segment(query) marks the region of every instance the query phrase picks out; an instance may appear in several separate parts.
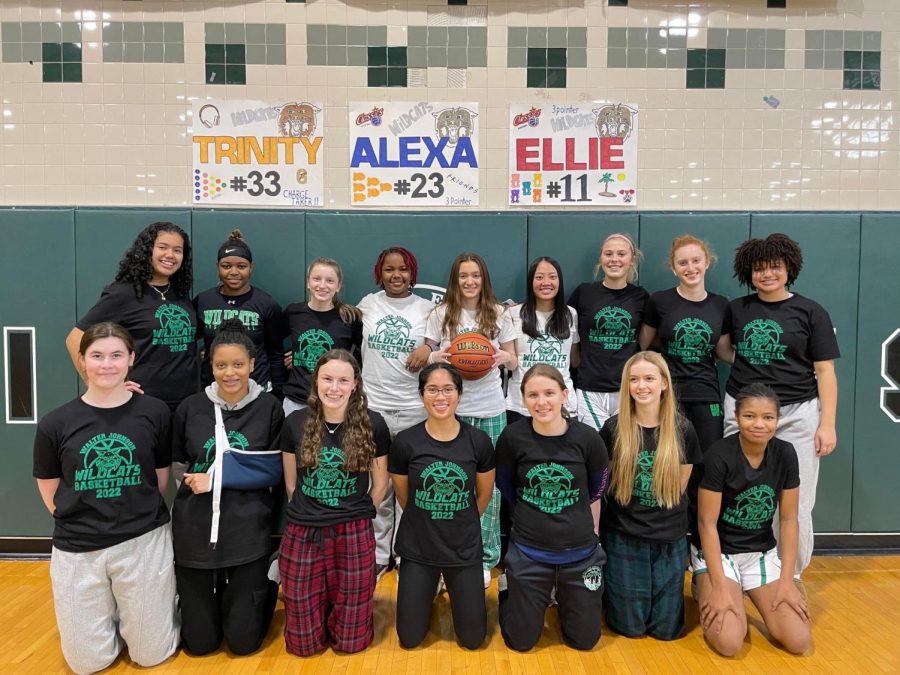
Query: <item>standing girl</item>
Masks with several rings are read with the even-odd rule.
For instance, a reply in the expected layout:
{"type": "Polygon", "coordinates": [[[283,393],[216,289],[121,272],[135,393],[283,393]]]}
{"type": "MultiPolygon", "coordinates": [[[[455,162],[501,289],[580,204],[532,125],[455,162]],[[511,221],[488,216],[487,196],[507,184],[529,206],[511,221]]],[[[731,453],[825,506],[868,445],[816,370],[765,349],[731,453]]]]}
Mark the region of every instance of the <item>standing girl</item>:
{"type": "Polygon", "coordinates": [[[470,650],[481,646],[486,634],[486,613],[482,574],[482,549],[479,516],[486,508],[494,489],[494,448],[487,434],[458,420],[455,414],[464,387],[459,373],[446,363],[428,365],[419,375],[419,392],[427,414],[427,420],[397,435],[390,450],[390,471],[398,501],[405,511],[397,539],[397,549],[402,558],[397,599],[397,632],[402,647],[412,648],[421,643],[428,631],[435,588],[442,576],[450,598],[454,629],[461,644],[470,650]]]}
{"type": "Polygon", "coordinates": [[[133,336],[137,355],[127,383],[130,390],[151,395],[164,401],[173,411],[181,401],[199,390],[199,371],[196,346],[197,318],[190,296],[192,281],[191,247],[186,233],[172,222],[158,222],[147,226],[137,237],[120,262],[114,283],[105,287],[99,300],[76,325],[66,338],[66,345],[76,369],[84,380],[84,372],[80,369],[79,346],[84,332],[88,326],[105,321],[116,321],[133,336]]]}
{"type": "MultiPolygon", "coordinates": [[[[509,310],[500,305],[493,291],[487,266],[482,257],[474,253],[464,253],[457,256],[452,266],[443,303],[435,308],[428,318],[426,329],[426,342],[437,350],[431,357],[432,362],[446,361],[449,344],[459,333],[478,332],[489,338],[496,351],[494,358],[495,368],[479,379],[472,381],[467,387],[467,394],[457,410],[461,420],[486,432],[495,445],[506,423],[505,403],[499,366],[503,366],[512,371],[518,366],[515,348],[515,332],[509,310]]],[[[484,549],[483,568],[484,588],[490,586],[491,570],[498,564],[500,557],[499,494],[495,489],[489,505],[482,515],[482,536],[484,549]]]]}
{"type": "Polygon", "coordinates": [[[380,414],[368,410],[357,360],[346,350],[330,350],[319,358],[312,375],[313,388],[308,397],[308,407],[287,416],[281,442],[288,499],[287,521],[279,556],[286,619],[285,638],[288,653],[307,656],[323,651],[329,644],[334,650],[351,653],[365,649],[373,640],[374,585],[376,580],[374,535],[371,521],[388,485],[387,454],[390,443],[389,431],[380,414]]]}
{"type": "Polygon", "coordinates": [[[243,325],[254,346],[253,354],[255,365],[250,377],[265,390],[280,392],[286,376],[283,363],[283,346],[284,332],[281,307],[268,293],[250,284],[254,267],[252,253],[240,230],[236,228],[219,248],[217,267],[220,284],[197,295],[194,302],[201,327],[204,344],[204,353],[201,368],[201,379],[203,386],[208,386],[213,380],[211,365],[211,345],[218,328],[226,319],[237,318],[243,325]]]}
{"type": "Polygon", "coordinates": [[[497,445],[497,484],[513,510],[512,540],[505,560],[508,592],[501,595],[500,610],[501,631],[506,645],[518,651],[528,651],[538,642],[544,623],[544,615],[554,589],[564,642],[575,649],[591,649],[599,639],[601,630],[603,566],[606,557],[598,541],[600,501],[608,482],[608,457],[603,441],[591,427],[569,418],[564,405],[569,396],[560,372],[549,364],[537,364],[523,376],[521,391],[531,418],[518,421],[505,429],[497,445]]]}
{"type": "Polygon", "coordinates": [[[107,322],[86,327],[80,338],[77,367],[88,385],[85,394],[48,414],[39,422],[35,436],[33,473],[45,506],[55,519],[50,572],[57,623],[65,661],[75,673],[92,673],[108,667],[126,644],[132,661],[146,668],[157,665],[174,653],[179,641],[175,604],[175,580],[169,514],[162,495],[166,492],[171,459],[170,440],[170,412],[164,403],[150,396],[133,395],[125,380],[135,357],[132,338],[121,326],[107,322]]]}
{"type": "Polygon", "coordinates": [[[233,653],[241,655],[257,651],[266,635],[277,599],[277,585],[267,579],[274,503],[271,488],[282,481],[281,460],[278,444],[283,418],[280,402],[251,378],[256,348],[238,318],[223,320],[208,349],[214,382],[203,391],[186,399],[175,412],[173,427],[173,459],[189,466],[176,496],[172,513],[176,576],[182,619],[182,642],[187,651],[201,656],[219,648],[224,638],[233,653]],[[252,476],[238,467],[258,469],[252,476]]]}
{"type": "Polygon", "coordinates": [[[736,433],[735,397],[742,388],[753,383],[767,384],[775,391],[781,403],[776,434],[794,446],[798,457],[801,483],[798,514],[800,531],[799,550],[794,571],[797,579],[810,562],[814,546],[812,514],[815,500],[820,458],[831,453],[836,445],[836,414],[838,390],[833,360],[841,356],[830,316],[821,305],[789,290],[802,270],[803,258],[799,245],[785,234],[775,233],[764,239],[750,239],[737,248],[734,264],[735,275],[744,286],[756,288],[757,293],[731,301],[726,327],[735,348],[734,363],[726,388],[724,407],[726,434],[736,433]]]}
{"type": "Polygon", "coordinates": [[[654,352],[638,352],[626,362],[620,392],[623,403],[619,413],[608,420],[600,433],[611,453],[611,474],[610,495],[605,512],[604,536],[608,557],[606,569],[606,602],[607,624],[613,630],[630,638],[648,634],[660,640],[671,640],[681,637],[684,629],[684,572],[688,549],[686,537],[688,526],[686,488],[693,464],[702,458],[696,435],[690,423],[678,414],[668,368],[662,357],[654,352]]]}
{"type": "Polygon", "coordinates": [[[676,287],[652,294],[647,302],[640,337],[641,348],[646,349],[657,339],[672,376],[674,391],[680,410],[693,426],[703,452],[723,437],[723,421],[718,375],[715,362],[717,351],[726,355],[730,350],[730,338],[722,332],[729,302],[726,297],[709,292],[705,287],[705,273],[717,259],[706,242],[690,235],[683,235],[672,240],[668,264],[679,282],[676,287]]]}
{"type": "Polygon", "coordinates": [[[332,349],[359,350],[362,330],[361,313],[356,307],[343,303],[339,295],[342,285],[342,272],[338,263],[333,259],[320,257],[312,261],[307,270],[308,301],[288,305],[285,309],[284,316],[287,329],[291,336],[291,349],[287,380],[284,386],[284,411],[286,415],[305,406],[312,387],[311,374],[319,358],[326,352],[332,349]]]}
{"type": "Polygon", "coordinates": [[[516,349],[519,359],[518,367],[512,372],[508,383],[507,404],[507,423],[512,423],[527,414],[527,408],[522,398],[520,387],[524,373],[537,363],[546,363],[558,369],[563,378],[569,397],[565,407],[573,417],[577,410],[577,401],[570,373],[570,366],[577,367],[578,363],[572,363],[572,356],[577,354],[578,335],[577,328],[577,314],[574,309],[566,305],[562,271],[558,262],[549,257],[540,257],[534,261],[529,269],[525,303],[510,310],[516,333],[516,349]]]}
{"type": "Polygon", "coordinates": [[[697,588],[701,623],[706,638],[718,653],[732,657],[742,648],[747,631],[747,620],[743,605],[743,594],[747,593],[761,615],[771,637],[791,653],[801,654],[808,650],[811,640],[810,614],[806,601],[793,582],[794,563],[798,552],[798,510],[800,477],[797,454],[791,444],[775,437],[781,407],[777,395],[766,385],[752,384],[739,391],[734,402],[738,433],[728,436],[713,446],[706,455],[705,471],[699,493],[699,519],[702,550],[692,549],[692,569],[697,588]],[[772,527],[777,505],[780,525],[780,560],[772,527]]]}
{"type": "Polygon", "coordinates": [[[644,307],[648,294],[642,287],[632,284],[637,279],[640,254],[628,234],[617,233],[609,236],[603,242],[595,275],[602,272],[603,280],[579,285],[569,299],[569,303],[578,313],[580,359],[577,394],[579,419],[599,430],[605,421],[619,410],[619,391],[624,363],[638,351],[638,332],[643,320],[644,307]]]}
{"type": "MultiPolygon", "coordinates": [[[[403,247],[392,247],[380,252],[374,270],[375,283],[383,290],[363,297],[358,306],[362,313],[362,331],[363,381],[370,408],[383,416],[392,436],[424,420],[426,413],[417,390],[417,372],[426,365],[431,351],[425,343],[425,328],[428,315],[434,307],[433,303],[413,294],[411,289],[416,283],[418,264],[414,255],[403,247]]],[[[395,508],[394,492],[389,484],[385,498],[378,507],[374,525],[376,544],[376,564],[379,577],[386,571],[394,555],[394,542],[402,508],[395,508]]]]}

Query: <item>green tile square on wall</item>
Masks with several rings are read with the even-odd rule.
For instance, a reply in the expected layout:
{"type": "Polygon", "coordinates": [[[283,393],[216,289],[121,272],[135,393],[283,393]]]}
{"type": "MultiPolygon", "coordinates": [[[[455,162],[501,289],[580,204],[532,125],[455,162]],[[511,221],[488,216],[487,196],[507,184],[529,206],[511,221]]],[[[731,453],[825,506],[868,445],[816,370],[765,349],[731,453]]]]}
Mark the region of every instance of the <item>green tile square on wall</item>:
{"type": "Polygon", "coordinates": [[[725,76],[726,72],[725,69],[717,69],[711,68],[706,71],[706,88],[725,89],[725,76]]]}
{"type": "Polygon", "coordinates": [[[62,48],[61,44],[44,42],[42,45],[42,61],[47,62],[62,62],[62,48]]]}
{"type": "Polygon", "coordinates": [[[566,48],[547,48],[547,63],[548,67],[565,68],[566,64],[566,48]]]}
{"type": "Polygon", "coordinates": [[[246,66],[242,64],[231,65],[230,63],[225,65],[226,73],[226,84],[246,84],[246,66]]]}
{"type": "Polygon", "coordinates": [[[205,46],[205,59],[207,63],[225,63],[225,44],[207,43],[205,46]]]}
{"type": "Polygon", "coordinates": [[[706,70],[698,68],[699,69],[688,69],[686,72],[686,88],[706,88],[706,70]]]}
{"type": "Polygon", "coordinates": [[[532,88],[544,88],[547,84],[547,70],[544,68],[527,68],[527,87],[532,88]]]}
{"type": "Polygon", "coordinates": [[[565,68],[547,68],[546,85],[549,88],[566,88],[566,74],[567,72],[565,68]]]}
{"type": "Polygon", "coordinates": [[[81,83],[82,81],[82,62],[69,62],[62,64],[62,82],[81,83]]]}
{"type": "Polygon", "coordinates": [[[387,65],[395,67],[407,67],[407,54],[406,47],[387,47],[387,65]]]}
{"type": "Polygon", "coordinates": [[[383,87],[387,86],[387,67],[370,67],[368,69],[368,75],[367,82],[369,87],[383,87]]]}
{"type": "Polygon", "coordinates": [[[542,68],[547,66],[547,49],[539,47],[529,47],[527,50],[527,66],[530,68],[542,68]]]}
{"type": "Polygon", "coordinates": [[[845,70],[843,76],[843,89],[862,89],[862,75],[861,71],[851,70],[845,70]]]}
{"type": "Polygon", "coordinates": [[[861,89],[877,90],[880,89],[880,71],[862,71],[861,89]]]}
{"type": "Polygon", "coordinates": [[[387,86],[392,87],[407,87],[407,69],[404,67],[389,67],[387,70],[387,86]]]}
{"type": "MultiPolygon", "coordinates": [[[[370,46],[368,49],[368,66],[387,66],[387,55],[388,51],[387,47],[380,46],[376,47],[370,46]]],[[[377,85],[369,85],[372,86],[379,86],[377,85]]]]}
{"type": "Polygon", "coordinates": [[[225,60],[226,64],[246,64],[246,48],[244,44],[225,44],[225,60]]]}
{"type": "Polygon", "coordinates": [[[44,83],[62,82],[62,63],[42,63],[42,78],[44,83]]]}
{"type": "Polygon", "coordinates": [[[206,77],[205,82],[208,84],[226,84],[225,68],[225,64],[214,64],[208,62],[205,67],[206,77]]]}

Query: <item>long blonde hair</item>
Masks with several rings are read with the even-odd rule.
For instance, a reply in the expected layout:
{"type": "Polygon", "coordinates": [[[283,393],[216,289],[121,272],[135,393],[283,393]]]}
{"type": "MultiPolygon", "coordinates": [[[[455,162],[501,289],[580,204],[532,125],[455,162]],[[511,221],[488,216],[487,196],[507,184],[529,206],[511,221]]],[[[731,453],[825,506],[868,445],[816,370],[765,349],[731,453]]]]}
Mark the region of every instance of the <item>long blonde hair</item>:
{"type": "Polygon", "coordinates": [[[656,452],[653,466],[652,491],[657,503],[664,508],[673,508],[680,503],[682,496],[680,473],[683,452],[680,428],[683,424],[678,415],[669,369],[662,356],[655,352],[644,351],[633,355],[624,365],[620,393],[620,408],[613,449],[610,490],[612,495],[619,504],[626,505],[632,500],[639,453],[642,449],[642,431],[636,420],[635,403],[630,394],[629,381],[631,366],[640,361],[645,361],[656,367],[667,386],[661,393],[659,404],[659,425],[655,431],[656,441],[656,452]]]}

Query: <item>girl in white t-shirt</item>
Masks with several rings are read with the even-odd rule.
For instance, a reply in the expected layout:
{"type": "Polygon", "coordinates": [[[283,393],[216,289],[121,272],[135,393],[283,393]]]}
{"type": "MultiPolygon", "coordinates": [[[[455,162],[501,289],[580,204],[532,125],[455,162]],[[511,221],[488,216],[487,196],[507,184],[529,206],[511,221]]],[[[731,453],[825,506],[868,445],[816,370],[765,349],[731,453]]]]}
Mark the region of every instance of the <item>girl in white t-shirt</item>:
{"type": "Polygon", "coordinates": [[[507,422],[511,423],[529,414],[521,393],[521,384],[524,373],[539,362],[550,365],[559,370],[569,394],[564,404],[570,416],[576,417],[577,402],[569,368],[577,365],[579,336],[577,328],[577,314],[574,309],[566,305],[562,270],[558,262],[550,257],[540,257],[533,262],[528,271],[525,303],[510,310],[516,333],[516,349],[520,366],[512,371],[507,390],[507,422]]]}
{"type": "MultiPolygon", "coordinates": [[[[489,338],[496,350],[494,368],[481,378],[466,383],[466,397],[461,400],[457,413],[462,420],[488,433],[494,445],[506,425],[506,406],[499,367],[503,366],[512,371],[518,367],[515,342],[515,331],[510,312],[499,303],[493,291],[486,262],[476,253],[462,253],[453,261],[444,302],[433,310],[428,319],[426,329],[426,342],[435,350],[429,359],[433,362],[448,362],[447,348],[454,337],[464,332],[478,332],[489,338]]],[[[498,564],[500,556],[499,493],[495,489],[487,509],[482,516],[483,560],[485,587],[490,585],[490,570],[498,564]]]]}
{"type": "MultiPolygon", "coordinates": [[[[370,409],[382,414],[392,436],[424,420],[426,416],[418,390],[418,372],[427,363],[431,350],[425,343],[425,325],[434,304],[412,293],[417,277],[418,263],[414,255],[405,248],[395,246],[382,251],[376,261],[373,274],[375,282],[382,290],[365,296],[357,306],[362,312],[362,378],[370,409]]],[[[393,556],[393,546],[402,510],[396,502],[390,484],[385,497],[378,507],[374,525],[376,545],[376,574],[379,579],[387,570],[393,556]]]]}

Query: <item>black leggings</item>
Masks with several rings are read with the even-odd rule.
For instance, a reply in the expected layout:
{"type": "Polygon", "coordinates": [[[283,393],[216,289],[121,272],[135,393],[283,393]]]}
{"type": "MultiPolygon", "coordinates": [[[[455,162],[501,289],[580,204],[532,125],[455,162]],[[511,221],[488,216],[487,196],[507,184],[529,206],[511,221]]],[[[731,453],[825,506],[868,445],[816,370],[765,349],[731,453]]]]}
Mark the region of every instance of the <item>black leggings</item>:
{"type": "MultiPolygon", "coordinates": [[[[692,424],[697,435],[701,450],[704,455],[713,444],[723,438],[723,427],[724,423],[723,406],[717,402],[683,402],[679,404],[682,412],[692,424]]],[[[703,477],[703,464],[694,464],[687,488],[688,500],[689,530],[691,534],[691,540],[699,549],[700,545],[697,522],[698,489],[703,477]]]]}
{"type": "Polygon", "coordinates": [[[175,570],[182,620],[181,636],[184,648],[193,655],[203,655],[218,650],[224,637],[233,653],[239,655],[249,654],[259,649],[269,628],[277,598],[277,585],[268,579],[269,557],[265,556],[255,561],[237,566],[214,569],[197,569],[176,565],[175,570]]]}
{"type": "Polygon", "coordinates": [[[450,601],[454,629],[460,645],[468,649],[477,649],[485,641],[487,620],[482,566],[480,562],[464,567],[446,567],[427,565],[405,559],[400,563],[396,614],[397,620],[396,629],[401,646],[408,649],[418,646],[424,639],[428,632],[435,593],[442,572],[450,601]]]}

